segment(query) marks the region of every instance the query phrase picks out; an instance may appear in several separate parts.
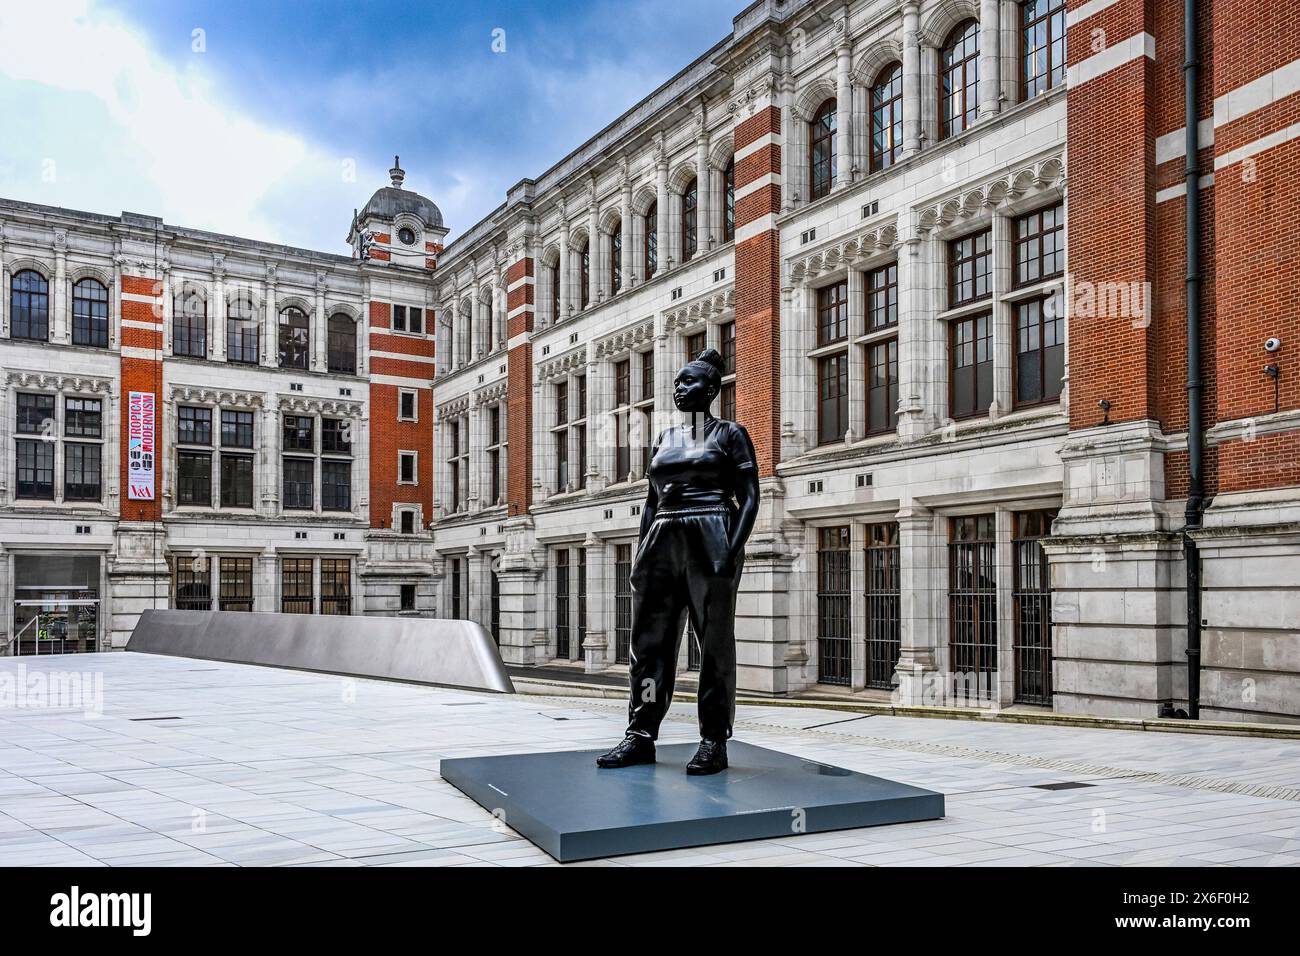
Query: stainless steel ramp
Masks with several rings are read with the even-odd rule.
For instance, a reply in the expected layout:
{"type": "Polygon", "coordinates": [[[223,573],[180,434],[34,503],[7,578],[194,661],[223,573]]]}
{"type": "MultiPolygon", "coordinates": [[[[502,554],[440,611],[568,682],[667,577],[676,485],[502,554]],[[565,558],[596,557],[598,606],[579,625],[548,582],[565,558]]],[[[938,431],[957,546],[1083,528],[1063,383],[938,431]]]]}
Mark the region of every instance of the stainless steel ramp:
{"type": "Polygon", "coordinates": [[[475,622],[445,619],[165,610],[144,610],[126,646],[127,651],[277,667],[514,694],[514,687],[502,664],[497,648],[486,630],[475,622]]]}

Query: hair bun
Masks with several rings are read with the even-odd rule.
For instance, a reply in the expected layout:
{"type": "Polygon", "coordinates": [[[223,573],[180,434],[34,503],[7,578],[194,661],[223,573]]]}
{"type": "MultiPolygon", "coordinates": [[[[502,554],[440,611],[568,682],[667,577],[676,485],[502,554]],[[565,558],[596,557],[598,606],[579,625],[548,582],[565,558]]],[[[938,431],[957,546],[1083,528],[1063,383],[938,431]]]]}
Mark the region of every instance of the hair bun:
{"type": "Polygon", "coordinates": [[[725,363],[720,353],[716,350],[712,348],[706,348],[697,355],[695,361],[706,363],[714,367],[720,375],[725,373],[725,363]]]}

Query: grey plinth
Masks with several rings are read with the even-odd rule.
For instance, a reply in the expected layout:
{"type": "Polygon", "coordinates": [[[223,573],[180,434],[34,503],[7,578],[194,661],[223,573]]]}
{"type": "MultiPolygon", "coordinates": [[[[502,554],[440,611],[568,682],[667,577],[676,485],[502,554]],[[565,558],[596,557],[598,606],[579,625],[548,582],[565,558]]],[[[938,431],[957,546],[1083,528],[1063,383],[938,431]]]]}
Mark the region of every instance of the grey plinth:
{"type": "Polygon", "coordinates": [[[165,610],[144,610],[125,650],[208,660],[233,662],[507,693],[515,692],[490,635],[476,622],[443,619],[165,610]]]}
{"type": "Polygon", "coordinates": [[[593,762],[601,750],[444,759],[439,768],[443,778],[560,862],[843,829],[940,819],[944,814],[944,795],[938,793],[732,740],[729,745],[730,769],[714,776],[686,777],[685,766],[697,747],[694,743],[659,746],[657,764],[610,770],[598,769],[593,762]]]}

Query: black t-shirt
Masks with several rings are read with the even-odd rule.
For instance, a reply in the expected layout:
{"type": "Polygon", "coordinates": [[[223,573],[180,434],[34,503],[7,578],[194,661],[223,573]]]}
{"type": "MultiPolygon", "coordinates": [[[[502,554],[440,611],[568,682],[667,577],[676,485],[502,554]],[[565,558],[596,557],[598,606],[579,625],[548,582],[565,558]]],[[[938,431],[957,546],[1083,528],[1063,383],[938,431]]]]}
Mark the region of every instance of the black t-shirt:
{"type": "Polygon", "coordinates": [[[733,421],[714,418],[696,428],[694,439],[690,426],[674,425],[660,433],[652,450],[647,477],[658,494],[658,506],[662,508],[720,504],[730,502],[739,486],[743,473],[758,468],[753,443],[744,427],[733,421]]]}

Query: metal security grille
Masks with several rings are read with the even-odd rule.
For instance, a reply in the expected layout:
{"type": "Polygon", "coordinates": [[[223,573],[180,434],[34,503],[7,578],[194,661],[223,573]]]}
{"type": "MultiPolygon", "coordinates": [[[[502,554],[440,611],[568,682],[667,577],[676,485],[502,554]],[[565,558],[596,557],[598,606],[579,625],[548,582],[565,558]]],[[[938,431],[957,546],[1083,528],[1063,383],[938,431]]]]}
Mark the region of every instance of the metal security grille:
{"type": "Polygon", "coordinates": [[[321,615],[349,615],[351,611],[351,563],[349,559],[331,559],[321,558],[321,615]]]}
{"type": "Polygon", "coordinates": [[[212,601],[211,590],[211,559],[205,558],[178,556],[176,562],[174,608],[182,610],[193,610],[206,611],[211,610],[212,601]]]}
{"type": "Polygon", "coordinates": [[[253,607],[252,558],[243,558],[221,557],[219,561],[220,590],[219,595],[219,610],[252,612],[253,607]]]}
{"type": "Polygon", "coordinates": [[[312,559],[286,559],[282,560],[282,613],[313,613],[314,605],[312,588],[313,564],[312,559]]]}
{"type": "Polygon", "coordinates": [[[632,546],[628,543],[615,546],[615,663],[629,663],[629,656],[632,618],[632,596],[630,580],[632,560],[632,546]]]}
{"type": "Polygon", "coordinates": [[[586,548],[581,548],[576,551],[577,571],[577,622],[576,626],[577,636],[577,650],[580,655],[585,645],[587,624],[586,583],[586,548]]]}
{"type": "Polygon", "coordinates": [[[687,643],[687,671],[700,671],[702,652],[693,626],[687,619],[685,638],[687,643]]]}
{"type": "Polygon", "coordinates": [[[1050,581],[1047,557],[1041,541],[1049,535],[1056,511],[1039,511],[1017,514],[1013,543],[1015,562],[1015,573],[1013,594],[1015,627],[1014,642],[1015,675],[1014,698],[1016,702],[1051,706],[1053,702],[1052,671],[1052,625],[1050,611],[1050,581]]]}
{"type": "Polygon", "coordinates": [[[890,689],[895,685],[894,673],[900,654],[900,549],[897,523],[867,525],[864,558],[866,584],[865,597],[866,639],[866,687],[890,689]]]}
{"type": "Polygon", "coordinates": [[[567,549],[560,549],[555,552],[556,565],[555,569],[556,573],[555,577],[557,657],[561,659],[569,659],[571,652],[570,627],[570,591],[569,554],[567,549]]]}
{"type": "Polygon", "coordinates": [[[500,581],[496,570],[491,570],[490,575],[490,632],[495,643],[499,646],[500,642],[500,581]]]}
{"type": "Polygon", "coordinates": [[[951,668],[964,686],[974,691],[969,679],[974,678],[981,694],[995,686],[997,667],[997,608],[995,552],[995,522],[993,514],[950,519],[950,636],[951,668]]]}
{"type": "Polygon", "coordinates": [[[851,676],[851,567],[850,530],[848,526],[818,529],[818,590],[817,594],[818,630],[819,682],[824,684],[849,685],[851,676]]]}

